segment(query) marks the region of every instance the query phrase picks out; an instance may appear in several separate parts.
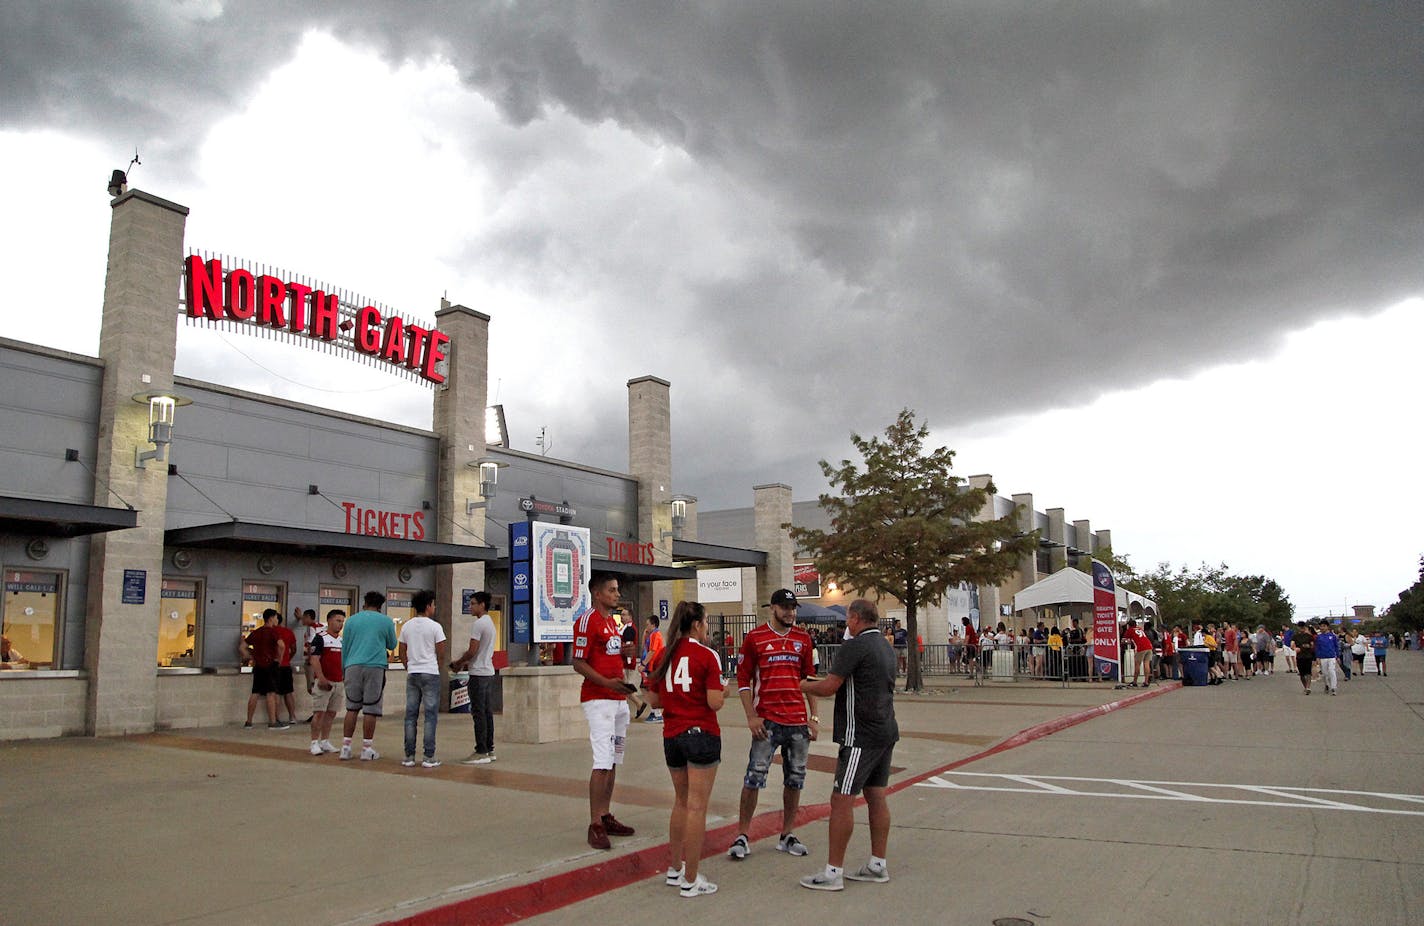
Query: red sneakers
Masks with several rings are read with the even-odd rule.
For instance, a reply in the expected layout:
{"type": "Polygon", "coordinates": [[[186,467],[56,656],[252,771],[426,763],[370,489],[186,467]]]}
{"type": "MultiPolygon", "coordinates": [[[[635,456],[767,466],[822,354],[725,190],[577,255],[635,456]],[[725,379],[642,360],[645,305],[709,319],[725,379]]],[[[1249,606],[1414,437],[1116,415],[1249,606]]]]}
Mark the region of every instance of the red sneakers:
{"type": "Polygon", "coordinates": [[[607,850],[611,849],[611,844],[604,826],[598,823],[589,824],[587,838],[588,844],[593,848],[603,850],[607,850]]]}
{"type": "Polygon", "coordinates": [[[608,835],[619,836],[631,836],[635,834],[635,829],[620,822],[610,813],[602,816],[602,827],[608,835]]]}

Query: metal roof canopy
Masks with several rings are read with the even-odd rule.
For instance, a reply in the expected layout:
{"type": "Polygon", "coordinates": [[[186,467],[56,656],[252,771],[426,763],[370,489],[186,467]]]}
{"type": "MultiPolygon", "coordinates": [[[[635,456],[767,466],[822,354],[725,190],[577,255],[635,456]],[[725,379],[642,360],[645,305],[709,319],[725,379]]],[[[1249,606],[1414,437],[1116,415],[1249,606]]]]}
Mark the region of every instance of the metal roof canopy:
{"type": "Polygon", "coordinates": [[[674,539],[672,543],[672,556],[674,561],[684,566],[704,568],[739,566],[762,567],[766,565],[767,554],[762,551],[683,540],[674,539]]]}
{"type": "Polygon", "coordinates": [[[411,540],[234,521],[167,530],[164,543],[169,546],[339,557],[350,559],[404,562],[413,565],[432,565],[495,560],[496,552],[494,547],[411,540]]]}
{"type": "Polygon", "coordinates": [[[0,531],[13,533],[60,537],[74,537],[137,527],[137,510],[11,497],[0,497],[0,531]]]}

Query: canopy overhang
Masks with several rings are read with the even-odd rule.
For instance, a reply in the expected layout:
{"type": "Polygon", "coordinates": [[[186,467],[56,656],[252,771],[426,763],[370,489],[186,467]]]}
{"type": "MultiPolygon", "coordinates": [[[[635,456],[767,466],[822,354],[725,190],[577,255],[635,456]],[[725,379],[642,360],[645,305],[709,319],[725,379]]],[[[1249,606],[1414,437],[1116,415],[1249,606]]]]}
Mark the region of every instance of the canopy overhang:
{"type": "Polygon", "coordinates": [[[201,548],[394,562],[420,566],[493,561],[497,554],[491,546],[430,542],[235,521],[167,530],[164,543],[171,547],[201,548]]]}

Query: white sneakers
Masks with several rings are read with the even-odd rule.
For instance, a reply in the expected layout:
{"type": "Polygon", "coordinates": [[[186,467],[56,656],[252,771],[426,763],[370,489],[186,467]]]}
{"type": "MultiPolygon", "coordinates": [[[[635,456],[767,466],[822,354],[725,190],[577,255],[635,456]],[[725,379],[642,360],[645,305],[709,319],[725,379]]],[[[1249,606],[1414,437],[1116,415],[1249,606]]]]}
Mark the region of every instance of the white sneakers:
{"type": "Polygon", "coordinates": [[[880,883],[887,883],[890,879],[887,868],[875,869],[868,863],[855,871],[845,870],[844,878],[857,881],[880,883]]]}
{"type": "Polygon", "coordinates": [[[348,744],[343,744],[340,750],[339,759],[345,761],[353,758],[352,747],[348,744]]]}
{"type": "Polygon", "coordinates": [[[497,759],[493,752],[487,753],[474,752],[460,762],[463,765],[480,765],[492,763],[497,759]]]}
{"type": "Polygon", "coordinates": [[[810,889],[822,891],[840,891],[844,890],[843,878],[839,875],[833,878],[827,876],[824,870],[807,876],[800,879],[801,886],[810,889]]]}
{"type": "Polygon", "coordinates": [[[433,758],[426,758],[421,762],[421,766],[427,769],[439,767],[442,763],[438,760],[433,758]]]}
{"type": "Polygon", "coordinates": [[[368,761],[375,760],[380,758],[380,754],[372,747],[367,746],[362,749],[359,759],[363,761],[368,761]]]}
{"type": "MultiPolygon", "coordinates": [[[[404,767],[413,767],[417,764],[415,758],[412,756],[407,756],[402,760],[401,765],[404,767]]],[[[365,758],[364,754],[362,758],[365,758]]]]}
{"type": "Polygon", "coordinates": [[[787,853],[793,856],[805,856],[809,854],[808,848],[793,834],[788,834],[780,838],[776,847],[778,851],[787,853]]]}
{"type": "Polygon", "coordinates": [[[679,887],[683,886],[683,877],[685,870],[685,866],[680,866],[676,868],[668,868],[665,877],[665,885],[679,887]]]}
{"type": "Polygon", "coordinates": [[[713,894],[718,890],[717,885],[706,880],[705,876],[699,873],[693,882],[680,884],[680,897],[689,898],[713,894]]]}
{"type": "Polygon", "coordinates": [[[323,750],[319,741],[313,741],[310,746],[310,755],[317,756],[323,755],[323,750]]]}
{"type": "Polygon", "coordinates": [[[729,858],[736,860],[744,860],[750,853],[748,837],[744,834],[740,834],[733,842],[728,851],[729,858]]]}

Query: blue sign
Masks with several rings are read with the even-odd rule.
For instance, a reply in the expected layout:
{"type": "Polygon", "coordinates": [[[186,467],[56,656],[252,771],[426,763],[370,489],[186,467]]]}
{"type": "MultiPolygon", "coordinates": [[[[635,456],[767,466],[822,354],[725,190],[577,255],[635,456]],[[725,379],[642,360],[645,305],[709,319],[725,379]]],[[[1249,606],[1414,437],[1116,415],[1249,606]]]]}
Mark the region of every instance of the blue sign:
{"type": "Polygon", "coordinates": [[[474,595],[476,591],[475,589],[462,589],[462,604],[460,613],[465,614],[470,614],[474,595]]]}
{"type": "Polygon", "coordinates": [[[659,599],[659,614],[660,622],[665,622],[670,618],[669,601],[666,599],[659,599]]]}
{"type": "Polygon", "coordinates": [[[529,522],[514,522],[509,525],[509,535],[510,541],[509,545],[511,560],[517,562],[522,561],[527,562],[531,559],[530,526],[529,522]]]}
{"type": "Polygon", "coordinates": [[[144,604],[146,599],[146,570],[124,569],[121,600],[123,604],[144,604]]]}
{"type": "Polygon", "coordinates": [[[532,610],[531,603],[527,601],[522,603],[513,603],[512,608],[510,634],[510,642],[515,643],[529,644],[531,640],[532,622],[532,610]]]}
{"type": "Polygon", "coordinates": [[[522,562],[514,561],[511,565],[511,585],[512,601],[518,603],[527,603],[531,601],[532,580],[531,575],[531,563],[527,561],[522,562]]]}

